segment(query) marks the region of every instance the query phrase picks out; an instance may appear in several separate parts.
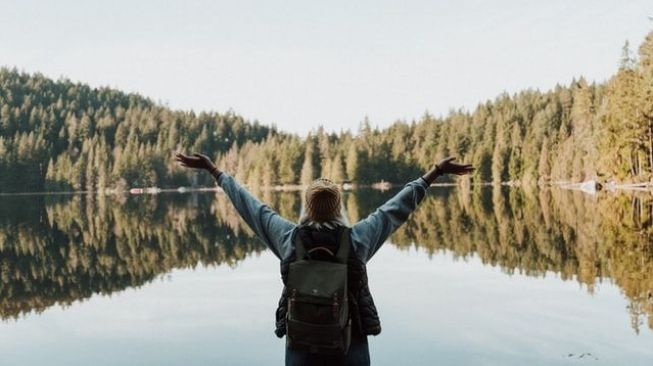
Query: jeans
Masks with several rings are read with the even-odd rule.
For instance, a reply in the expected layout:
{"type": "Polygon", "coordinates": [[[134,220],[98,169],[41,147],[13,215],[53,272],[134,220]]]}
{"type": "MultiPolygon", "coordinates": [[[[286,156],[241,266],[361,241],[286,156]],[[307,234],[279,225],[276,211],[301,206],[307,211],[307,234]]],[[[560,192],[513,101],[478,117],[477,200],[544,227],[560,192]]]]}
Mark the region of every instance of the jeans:
{"type": "Polygon", "coordinates": [[[317,355],[306,352],[297,351],[286,348],[285,361],[285,366],[335,366],[339,365],[348,366],[370,366],[370,357],[367,336],[360,340],[352,340],[347,354],[341,356],[327,355],[317,355]]]}

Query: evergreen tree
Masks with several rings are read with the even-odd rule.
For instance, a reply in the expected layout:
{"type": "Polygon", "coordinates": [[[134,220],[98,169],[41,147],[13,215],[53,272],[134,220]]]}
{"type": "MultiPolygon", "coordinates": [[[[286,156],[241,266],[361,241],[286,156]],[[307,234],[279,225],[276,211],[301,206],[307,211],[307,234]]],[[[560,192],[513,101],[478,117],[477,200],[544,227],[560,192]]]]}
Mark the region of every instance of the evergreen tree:
{"type": "Polygon", "coordinates": [[[347,179],[353,182],[357,182],[359,179],[359,152],[357,147],[354,143],[350,143],[346,159],[346,167],[347,179]]]}
{"type": "Polygon", "coordinates": [[[310,135],[307,141],[305,150],[304,155],[304,161],[302,166],[301,177],[301,184],[306,185],[310,184],[315,178],[314,153],[314,149],[310,135]]]}

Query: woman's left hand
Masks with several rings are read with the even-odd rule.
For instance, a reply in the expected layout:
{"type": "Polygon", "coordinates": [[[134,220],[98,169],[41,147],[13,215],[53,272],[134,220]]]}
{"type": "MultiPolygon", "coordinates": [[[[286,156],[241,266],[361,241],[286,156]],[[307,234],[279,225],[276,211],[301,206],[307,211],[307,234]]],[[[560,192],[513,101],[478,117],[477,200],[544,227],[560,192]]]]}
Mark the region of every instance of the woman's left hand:
{"type": "Polygon", "coordinates": [[[175,160],[181,164],[181,166],[190,168],[199,169],[204,169],[212,172],[218,169],[216,167],[213,163],[209,157],[205,155],[195,153],[191,155],[185,155],[181,153],[176,153],[175,160]]]}

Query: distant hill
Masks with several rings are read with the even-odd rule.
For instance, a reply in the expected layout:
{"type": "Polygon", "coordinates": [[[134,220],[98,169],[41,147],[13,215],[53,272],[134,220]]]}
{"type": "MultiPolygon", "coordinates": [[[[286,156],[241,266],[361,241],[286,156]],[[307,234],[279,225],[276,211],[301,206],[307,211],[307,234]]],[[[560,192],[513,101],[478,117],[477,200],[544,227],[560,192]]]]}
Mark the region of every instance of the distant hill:
{"type": "Polygon", "coordinates": [[[400,121],[383,130],[374,130],[365,121],[355,136],[350,133],[327,134],[322,130],[305,140],[271,138],[259,143],[233,149],[221,157],[221,166],[254,186],[274,182],[279,183],[306,182],[317,176],[327,176],[335,180],[368,183],[383,180],[400,183],[416,176],[444,157],[454,155],[461,161],[470,162],[478,168],[471,179],[484,182],[509,182],[528,184],[566,181],[577,182],[593,179],[638,182],[651,181],[653,166],[653,31],[639,48],[637,58],[632,54],[627,43],[623,47],[618,70],[605,84],[589,84],[582,78],[573,81],[567,86],[558,86],[549,91],[528,90],[512,95],[503,94],[491,101],[479,104],[473,112],[453,111],[446,117],[425,116],[409,123],[400,121]],[[289,155],[276,154],[285,147],[289,149],[289,155]]]}
{"type": "Polygon", "coordinates": [[[92,190],[118,186],[189,185],[189,175],[176,168],[171,155],[176,151],[205,151],[216,155],[227,150],[234,144],[242,144],[246,141],[260,141],[276,133],[275,129],[246,121],[236,114],[199,113],[175,111],[136,94],[128,94],[109,88],[94,88],[67,80],[54,81],[39,74],[26,74],[13,69],[1,68],[0,76],[0,192],[54,190],[92,190]]]}
{"type": "Polygon", "coordinates": [[[653,35],[651,31],[634,57],[626,44],[623,49],[620,65],[614,76],[602,85],[588,84],[583,77],[549,91],[528,90],[512,95],[505,94],[481,104],[472,112],[454,111],[444,117],[424,116],[412,122],[400,121],[385,129],[374,129],[365,120],[356,132],[327,133],[322,127],[307,138],[281,132],[231,113],[222,114],[175,111],[136,94],[127,94],[108,88],[95,88],[65,80],[54,81],[37,74],[20,73],[14,69],[0,68],[0,192],[51,190],[92,190],[138,186],[172,186],[212,183],[206,175],[197,176],[176,166],[172,158],[174,151],[201,152],[214,156],[221,167],[252,187],[305,183],[319,176],[327,176],[339,182],[369,183],[383,180],[400,183],[415,177],[443,157],[451,155],[478,167],[471,180],[497,183],[509,181],[525,184],[556,181],[582,181],[590,179],[626,181],[651,181],[653,168],[653,35]]]}

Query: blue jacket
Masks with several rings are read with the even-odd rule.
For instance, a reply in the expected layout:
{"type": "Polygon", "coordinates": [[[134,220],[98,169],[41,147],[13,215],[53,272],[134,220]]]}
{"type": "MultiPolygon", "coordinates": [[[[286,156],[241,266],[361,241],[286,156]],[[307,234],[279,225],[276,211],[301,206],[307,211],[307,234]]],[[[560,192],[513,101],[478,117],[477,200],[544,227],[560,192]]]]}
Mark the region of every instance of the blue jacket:
{"type": "MultiPolygon", "coordinates": [[[[403,186],[402,190],[364,219],[351,226],[351,243],[357,257],[364,263],[368,262],[392,233],[402,224],[406,221],[410,214],[414,211],[425,196],[428,184],[424,179],[419,178],[403,186]]],[[[278,258],[282,260],[289,257],[294,251],[293,236],[298,224],[285,219],[267,205],[262,203],[250,193],[231,176],[223,172],[217,177],[217,182],[227,195],[242,218],[254,232],[278,258]]]]}

